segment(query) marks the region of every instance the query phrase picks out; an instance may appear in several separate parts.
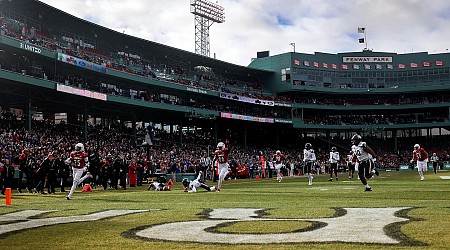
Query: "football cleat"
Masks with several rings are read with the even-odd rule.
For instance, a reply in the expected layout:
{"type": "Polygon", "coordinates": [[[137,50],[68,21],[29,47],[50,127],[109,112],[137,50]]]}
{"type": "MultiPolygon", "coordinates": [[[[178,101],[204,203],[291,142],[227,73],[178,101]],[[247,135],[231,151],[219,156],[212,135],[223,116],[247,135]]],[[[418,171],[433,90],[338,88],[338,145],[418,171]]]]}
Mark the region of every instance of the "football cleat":
{"type": "Polygon", "coordinates": [[[365,189],[365,193],[366,192],[372,191],[371,187],[366,187],[365,189]]]}
{"type": "Polygon", "coordinates": [[[70,200],[72,199],[68,196],[66,196],[67,201],[68,200],[70,200]]]}

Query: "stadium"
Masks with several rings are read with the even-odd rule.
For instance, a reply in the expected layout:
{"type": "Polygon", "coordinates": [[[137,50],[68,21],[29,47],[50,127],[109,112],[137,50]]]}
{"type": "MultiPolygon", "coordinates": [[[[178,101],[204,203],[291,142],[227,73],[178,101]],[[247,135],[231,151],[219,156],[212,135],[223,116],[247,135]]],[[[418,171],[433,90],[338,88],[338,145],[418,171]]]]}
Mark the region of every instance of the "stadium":
{"type": "Polygon", "coordinates": [[[0,1],[1,18],[0,55],[0,155],[2,190],[12,187],[12,204],[0,206],[0,244],[10,249],[72,249],[84,247],[90,249],[125,249],[139,247],[197,249],[292,249],[296,248],[389,249],[417,248],[444,249],[450,244],[449,175],[450,165],[450,80],[449,53],[431,54],[424,52],[402,54],[371,51],[309,54],[294,52],[272,55],[261,53],[246,67],[124,34],[78,18],[39,1],[0,1]],[[376,154],[376,165],[380,175],[368,181],[375,191],[366,193],[357,177],[347,174],[352,145],[351,138],[358,133],[376,154]],[[195,194],[183,192],[182,179],[195,180],[200,170],[207,185],[216,187],[218,174],[210,165],[219,142],[226,142],[230,149],[230,170],[219,193],[199,191],[195,194]],[[73,199],[65,198],[75,176],[62,163],[76,148],[76,143],[83,143],[90,162],[89,172],[94,178],[80,186],[92,186],[89,192],[75,191],[73,199]],[[412,154],[415,143],[437,157],[436,166],[429,160],[424,181],[420,181],[412,154]],[[314,184],[308,186],[303,147],[310,143],[318,159],[314,163],[314,184]],[[50,169],[43,176],[39,169],[50,155],[60,160],[62,170],[50,169]],[[174,181],[169,193],[150,190],[150,182],[174,181]],[[278,150],[285,156],[280,181],[272,159],[278,150]],[[330,151],[340,152],[335,182],[329,165],[330,151]],[[16,162],[24,153],[27,160],[24,164],[16,162]],[[107,170],[116,173],[106,177],[107,170]]]}

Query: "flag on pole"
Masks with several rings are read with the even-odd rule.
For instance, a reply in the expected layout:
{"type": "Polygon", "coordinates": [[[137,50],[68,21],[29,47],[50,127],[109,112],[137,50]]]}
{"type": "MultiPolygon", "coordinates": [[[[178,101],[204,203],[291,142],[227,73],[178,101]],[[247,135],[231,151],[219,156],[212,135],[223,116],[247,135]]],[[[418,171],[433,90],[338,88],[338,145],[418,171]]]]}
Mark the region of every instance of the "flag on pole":
{"type": "Polygon", "coordinates": [[[364,38],[360,38],[358,41],[360,42],[358,43],[364,43],[365,41],[365,39],[364,38]]]}
{"type": "Polygon", "coordinates": [[[358,27],[358,33],[364,33],[365,32],[365,28],[363,27],[358,27]]]}

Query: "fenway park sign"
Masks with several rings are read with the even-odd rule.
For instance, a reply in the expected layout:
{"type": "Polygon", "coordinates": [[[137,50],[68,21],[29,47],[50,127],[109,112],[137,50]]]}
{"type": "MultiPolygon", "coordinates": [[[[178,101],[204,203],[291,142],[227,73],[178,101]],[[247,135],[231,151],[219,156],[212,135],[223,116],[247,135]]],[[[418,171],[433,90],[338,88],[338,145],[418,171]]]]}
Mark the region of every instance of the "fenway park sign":
{"type": "MultiPolygon", "coordinates": [[[[171,222],[155,225],[141,226],[121,234],[127,238],[155,241],[190,242],[208,244],[227,244],[231,245],[242,244],[318,243],[329,243],[338,242],[362,244],[373,244],[410,246],[425,245],[424,243],[412,240],[401,232],[401,226],[414,219],[409,218],[405,215],[413,208],[407,207],[392,207],[388,208],[337,208],[334,217],[320,218],[268,218],[268,210],[260,208],[226,208],[206,209],[199,215],[200,219],[191,221],[171,222]],[[255,234],[238,232],[228,233],[221,232],[220,229],[241,222],[258,222],[260,221],[272,221],[278,223],[284,223],[290,221],[303,221],[308,222],[312,225],[302,229],[284,233],[259,233],[255,234]]],[[[57,210],[26,210],[0,215],[0,236],[4,236],[14,232],[35,228],[60,224],[94,221],[132,214],[148,212],[155,212],[161,209],[152,209],[150,210],[110,210],[88,214],[70,216],[42,218],[32,218],[39,215],[55,212],[57,210]]]]}
{"type": "Polygon", "coordinates": [[[367,63],[385,63],[392,62],[392,57],[343,57],[343,63],[356,63],[360,62],[367,63]]]}

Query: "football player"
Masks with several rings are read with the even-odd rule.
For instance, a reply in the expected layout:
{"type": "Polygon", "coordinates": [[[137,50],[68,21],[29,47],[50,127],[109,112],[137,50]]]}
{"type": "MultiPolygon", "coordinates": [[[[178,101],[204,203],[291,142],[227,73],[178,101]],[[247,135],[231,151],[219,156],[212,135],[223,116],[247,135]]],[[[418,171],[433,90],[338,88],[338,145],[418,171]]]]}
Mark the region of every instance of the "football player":
{"type": "Polygon", "coordinates": [[[73,174],[73,183],[69,193],[66,198],[67,200],[71,200],[71,198],[77,186],[82,183],[87,178],[93,177],[92,176],[89,171],[85,176],[81,178],[81,177],[85,171],[86,172],[89,166],[88,155],[84,150],[84,145],[81,143],[77,143],[75,146],[75,151],[74,151],[70,153],[70,157],[65,161],[66,164],[70,164],[72,168],[73,174]]]}
{"type": "Polygon", "coordinates": [[[147,189],[147,190],[164,191],[169,191],[171,190],[171,186],[167,186],[163,183],[161,183],[156,181],[151,183],[150,183],[148,188],[147,189]]]}
{"type": "Polygon", "coordinates": [[[164,183],[157,181],[153,181],[155,182],[150,183],[147,189],[147,190],[164,191],[171,191],[171,186],[169,185],[166,186],[164,183]]]}
{"type": "Polygon", "coordinates": [[[284,155],[282,154],[280,150],[277,150],[275,154],[273,156],[273,160],[275,168],[277,172],[277,181],[281,182],[283,178],[282,174],[281,173],[281,169],[283,166],[284,155]]]}
{"type": "Polygon", "coordinates": [[[357,134],[352,136],[351,141],[353,145],[351,149],[353,153],[353,161],[357,160],[358,164],[358,175],[362,184],[365,186],[365,191],[373,191],[367,182],[366,178],[368,179],[372,178],[374,174],[378,176],[379,174],[375,167],[373,159],[376,157],[375,152],[371,148],[367,146],[366,142],[363,142],[361,136],[357,134]]]}
{"type": "Polygon", "coordinates": [[[430,158],[431,163],[432,161],[434,173],[437,174],[439,159],[439,158],[436,153],[433,153],[431,157],[430,158]]]}
{"type": "Polygon", "coordinates": [[[314,163],[316,160],[316,156],[311,144],[312,143],[306,143],[305,145],[304,152],[304,156],[303,158],[305,166],[305,173],[308,177],[308,185],[312,185],[313,176],[312,175],[313,167],[314,163]]]}
{"type": "Polygon", "coordinates": [[[197,178],[194,180],[192,180],[192,181],[187,178],[185,178],[182,180],[182,184],[184,189],[184,192],[197,192],[197,188],[199,187],[203,188],[208,191],[214,191],[216,190],[215,186],[210,187],[203,182],[201,181],[202,173],[203,175],[202,171],[200,171],[197,178]]]}
{"type": "Polygon", "coordinates": [[[428,154],[425,150],[424,148],[420,147],[420,145],[419,144],[415,144],[414,146],[413,155],[412,153],[413,158],[411,161],[412,164],[415,160],[416,161],[419,175],[420,175],[420,180],[422,181],[424,180],[424,176],[423,172],[427,171],[428,167],[427,165],[428,161],[428,154]]]}
{"type": "Polygon", "coordinates": [[[330,170],[329,168],[330,173],[330,177],[329,181],[333,181],[333,170],[335,174],[336,181],[338,181],[338,176],[337,172],[338,168],[338,161],[340,160],[339,151],[338,153],[336,147],[332,147],[331,150],[329,159],[330,165],[330,170]]]}
{"type": "MultiPolygon", "coordinates": [[[[229,167],[228,158],[230,151],[230,150],[223,142],[219,142],[216,150],[214,153],[214,157],[212,161],[213,165],[216,160],[218,163],[218,167],[219,177],[216,192],[220,192],[220,190],[222,186],[223,181],[225,178],[228,172],[229,167]]],[[[228,143],[228,139],[226,142],[228,143]]]]}

